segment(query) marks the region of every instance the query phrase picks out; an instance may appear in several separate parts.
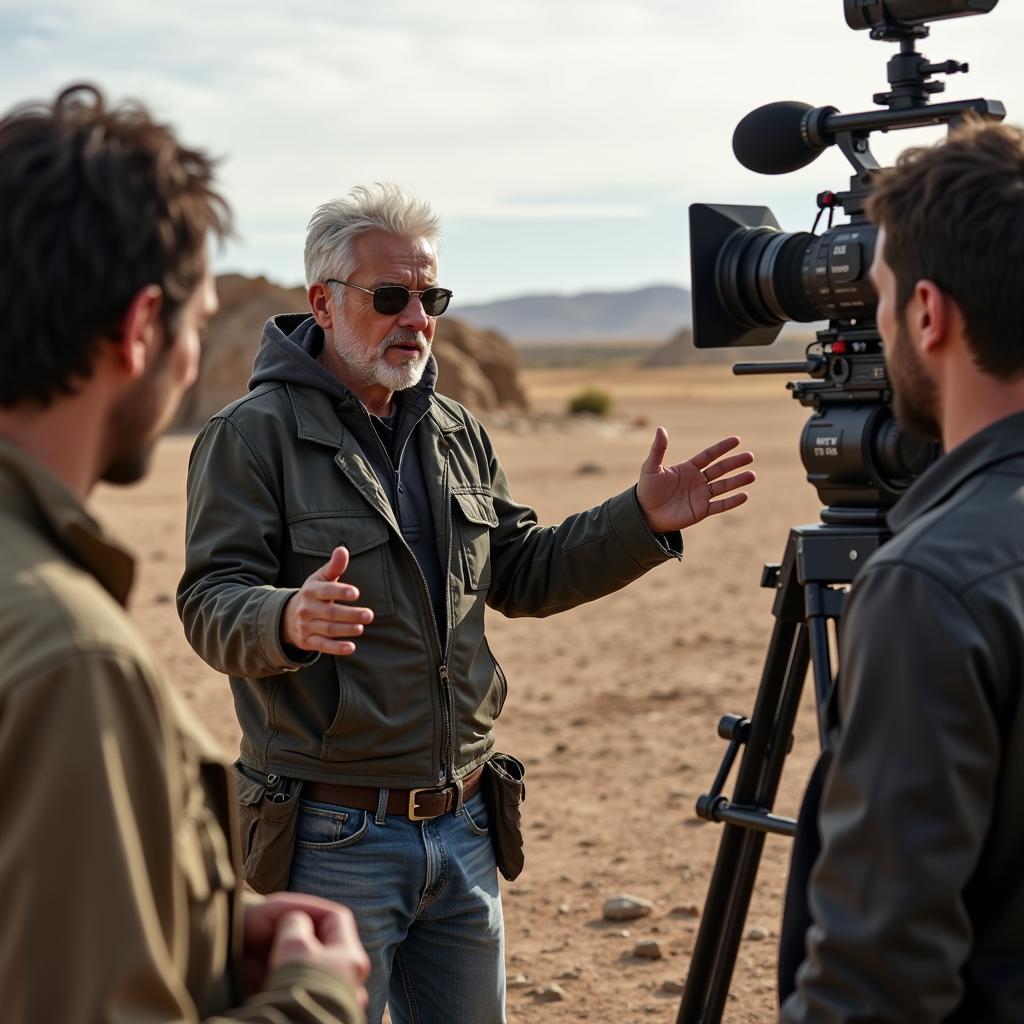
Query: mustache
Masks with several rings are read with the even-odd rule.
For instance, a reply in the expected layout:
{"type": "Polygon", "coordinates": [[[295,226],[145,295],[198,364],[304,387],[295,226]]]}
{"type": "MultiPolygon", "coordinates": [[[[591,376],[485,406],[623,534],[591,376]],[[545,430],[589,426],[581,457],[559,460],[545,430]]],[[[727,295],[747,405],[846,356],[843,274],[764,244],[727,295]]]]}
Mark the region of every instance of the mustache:
{"type": "Polygon", "coordinates": [[[389,348],[397,345],[414,346],[422,350],[429,350],[430,344],[422,332],[403,330],[394,330],[379,345],[377,356],[383,356],[389,348]]]}

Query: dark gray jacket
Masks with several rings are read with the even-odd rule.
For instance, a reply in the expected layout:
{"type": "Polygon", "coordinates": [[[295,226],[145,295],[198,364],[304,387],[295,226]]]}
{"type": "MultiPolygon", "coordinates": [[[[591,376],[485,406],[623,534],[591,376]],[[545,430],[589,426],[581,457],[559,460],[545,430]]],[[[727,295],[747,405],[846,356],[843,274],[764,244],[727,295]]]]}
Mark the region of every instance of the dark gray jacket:
{"type": "Polygon", "coordinates": [[[1017,1024],[1024,1020],[1024,476],[1024,416],[1023,412],[993,424],[942,458],[918,480],[888,517],[895,536],[874,556],[857,579],[842,622],[840,691],[841,731],[825,786],[820,817],[822,853],[811,876],[810,903],[814,922],[808,934],[808,955],[780,1015],[783,1022],[945,1022],[1017,1024]]]}
{"type": "Polygon", "coordinates": [[[490,756],[493,724],[506,698],[506,679],[489,651],[484,631],[485,604],[510,616],[547,616],[615,591],[681,551],[681,535],[660,538],[649,531],[632,488],[553,527],[540,526],[533,509],[515,502],[485,430],[464,408],[425,386],[401,397],[420,417],[408,445],[415,447],[442,584],[439,600],[432,602],[428,578],[403,527],[391,480],[386,488],[365,449],[378,444],[361,403],[316,364],[313,320],[284,317],[267,322],[251,392],[215,416],[197,438],[189,469],[186,562],[177,602],[189,642],[207,663],[230,676],[242,737],[241,760],[256,770],[307,779],[399,788],[429,786],[466,775],[490,756]],[[284,604],[309,575],[324,564],[337,544],[347,545],[352,559],[345,575],[376,615],[351,657],[323,657],[283,649],[279,629],[284,604]]]}

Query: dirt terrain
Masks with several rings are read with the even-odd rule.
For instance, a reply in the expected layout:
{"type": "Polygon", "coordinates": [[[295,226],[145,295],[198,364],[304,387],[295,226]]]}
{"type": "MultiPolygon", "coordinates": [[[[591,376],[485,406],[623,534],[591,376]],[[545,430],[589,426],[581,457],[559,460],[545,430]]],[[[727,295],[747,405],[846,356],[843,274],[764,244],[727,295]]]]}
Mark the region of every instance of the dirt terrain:
{"type": "MultiPolygon", "coordinates": [[[[762,562],[780,560],[790,525],[817,521],[818,503],[800,468],[796,444],[806,413],[787,395],[780,377],[735,379],[722,367],[641,369],[567,367],[525,370],[523,379],[534,405],[533,417],[495,421],[491,431],[517,497],[534,504],[544,521],[555,522],[633,484],[657,424],[667,426],[672,457],[683,459],[722,435],[738,433],[755,453],[758,478],[747,505],[686,532],[684,561],[663,565],[622,593],[547,620],[490,619],[490,642],[510,681],[510,694],[498,727],[498,747],[516,753],[527,765],[527,870],[504,891],[508,946],[509,1020],[516,1023],[674,1021],[680,996],[671,989],[685,977],[721,829],[694,818],[694,799],[709,786],[725,749],[715,730],[722,713],[750,711],[772,622],[770,592],[758,588],[762,562]],[[568,395],[591,386],[607,389],[616,401],[606,420],[562,417],[568,395]],[[605,899],[625,893],[652,901],[654,912],[638,920],[611,923],[601,917],[605,899]],[[660,960],[633,955],[644,940],[658,940],[660,960]]],[[[231,753],[239,737],[226,682],[195,657],[183,638],[172,601],[182,561],[184,478],[191,437],[174,436],[161,443],[150,479],[130,491],[101,488],[94,503],[102,520],[141,555],[131,612],[196,711],[231,753]]],[[[775,952],[789,841],[769,836],[725,1018],[736,1023],[773,1020],[775,952]]],[[[806,698],[778,807],[791,814],[817,750],[812,710],[806,698]]]]}

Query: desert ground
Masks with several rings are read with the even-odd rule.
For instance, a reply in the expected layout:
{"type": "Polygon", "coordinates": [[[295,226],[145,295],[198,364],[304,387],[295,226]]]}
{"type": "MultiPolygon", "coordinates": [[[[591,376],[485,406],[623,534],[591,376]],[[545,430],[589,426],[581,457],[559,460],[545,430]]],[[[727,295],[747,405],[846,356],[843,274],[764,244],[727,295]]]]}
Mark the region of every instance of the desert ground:
{"type": "MultiPolygon", "coordinates": [[[[709,786],[725,749],[715,730],[723,712],[750,712],[771,627],[771,593],[758,587],[763,562],[780,560],[790,525],[817,521],[819,504],[800,467],[796,443],[807,413],[785,392],[784,377],[733,378],[725,367],[640,369],[621,364],[526,369],[523,376],[534,407],[530,418],[495,417],[490,429],[517,496],[553,523],[633,484],[658,423],[669,429],[671,458],[686,458],[717,438],[736,432],[755,454],[758,479],[745,506],[686,531],[684,560],[664,564],[621,593],[546,620],[490,618],[490,642],[510,681],[510,693],[498,726],[498,748],[517,754],[527,764],[526,870],[515,883],[504,885],[510,1020],[515,1023],[674,1021],[722,828],[695,818],[694,801],[709,786]],[[587,387],[602,387],[615,398],[612,413],[603,419],[564,416],[568,396],[587,387]],[[601,912],[606,899],[624,893],[652,901],[654,912],[633,922],[606,922],[601,912]],[[654,960],[633,954],[644,940],[657,940],[663,957],[654,960]]],[[[134,489],[100,488],[94,504],[102,521],[135,550],[141,561],[130,610],[188,701],[230,754],[237,749],[238,735],[226,680],[195,657],[183,638],[172,601],[182,562],[185,474],[191,436],[170,436],[159,445],[150,479],[134,489]]],[[[726,1021],[763,1022],[773,1020],[775,955],[789,841],[769,836],[739,956],[726,1021]]],[[[818,746],[807,692],[777,808],[793,814],[818,746]]]]}

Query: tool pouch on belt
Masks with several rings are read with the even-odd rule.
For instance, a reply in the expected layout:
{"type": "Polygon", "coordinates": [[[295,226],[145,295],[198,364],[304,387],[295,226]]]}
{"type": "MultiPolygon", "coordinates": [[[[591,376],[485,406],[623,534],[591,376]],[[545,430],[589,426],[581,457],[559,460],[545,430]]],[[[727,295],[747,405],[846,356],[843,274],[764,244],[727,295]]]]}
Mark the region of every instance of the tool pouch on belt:
{"type": "Polygon", "coordinates": [[[523,834],[521,805],[525,798],[525,766],[516,758],[506,753],[494,753],[486,763],[482,788],[485,801],[488,809],[489,827],[498,869],[504,878],[511,881],[518,877],[524,866],[523,834]]]}
{"type": "Polygon", "coordinates": [[[239,814],[240,843],[245,881],[257,892],[263,894],[284,889],[288,883],[295,841],[299,803],[302,781],[258,772],[236,761],[233,767],[239,814]]]}

